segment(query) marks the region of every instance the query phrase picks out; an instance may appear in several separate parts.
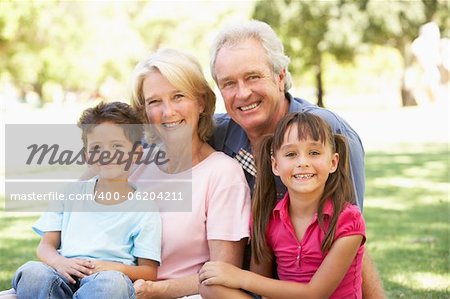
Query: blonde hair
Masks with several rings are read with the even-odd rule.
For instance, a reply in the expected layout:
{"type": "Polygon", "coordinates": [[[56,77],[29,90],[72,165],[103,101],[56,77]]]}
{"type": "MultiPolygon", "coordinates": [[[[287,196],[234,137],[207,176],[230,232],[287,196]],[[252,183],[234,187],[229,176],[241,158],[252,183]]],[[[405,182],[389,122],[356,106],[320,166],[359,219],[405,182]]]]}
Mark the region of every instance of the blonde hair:
{"type": "Polygon", "coordinates": [[[211,135],[214,127],[213,116],[215,109],[216,96],[210,87],[204,76],[200,65],[196,58],[189,54],[175,49],[167,48],[163,48],[141,60],[136,66],[133,72],[132,81],[132,106],[148,121],[145,109],[145,99],[143,93],[143,82],[148,75],[154,72],[160,72],[162,76],[168,80],[174,87],[185,93],[189,98],[196,99],[204,105],[204,110],[200,115],[198,127],[198,133],[199,137],[202,141],[206,141],[211,135]]]}

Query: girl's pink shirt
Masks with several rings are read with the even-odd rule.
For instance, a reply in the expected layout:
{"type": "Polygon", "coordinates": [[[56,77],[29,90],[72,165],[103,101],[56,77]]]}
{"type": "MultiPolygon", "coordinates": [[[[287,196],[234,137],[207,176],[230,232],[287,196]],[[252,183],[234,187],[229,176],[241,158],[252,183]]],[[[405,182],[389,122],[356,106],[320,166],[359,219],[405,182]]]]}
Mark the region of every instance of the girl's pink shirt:
{"type": "MultiPolygon", "coordinates": [[[[266,236],[269,247],[272,249],[276,259],[279,278],[282,280],[308,283],[320,266],[326,255],[322,253],[320,247],[325,235],[324,231],[319,227],[317,212],[300,242],[297,238],[289,216],[289,196],[287,192],[285,196],[276,206],[273,212],[266,231],[266,236]]],[[[364,220],[357,206],[348,204],[339,216],[336,230],[335,239],[353,235],[363,235],[363,240],[355,258],[342,281],[330,298],[362,298],[361,283],[362,285],[361,269],[365,239],[365,225],[364,220]]],[[[324,210],[324,222],[326,230],[333,213],[333,207],[330,199],[325,203],[324,210]]]]}

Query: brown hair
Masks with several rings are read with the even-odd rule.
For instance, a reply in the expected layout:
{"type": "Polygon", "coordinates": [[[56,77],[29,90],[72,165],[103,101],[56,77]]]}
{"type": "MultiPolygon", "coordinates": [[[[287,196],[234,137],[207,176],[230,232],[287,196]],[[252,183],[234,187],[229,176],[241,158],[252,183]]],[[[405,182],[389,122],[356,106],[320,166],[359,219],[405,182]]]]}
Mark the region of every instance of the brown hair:
{"type": "Polygon", "coordinates": [[[78,122],[78,126],[82,131],[83,146],[86,148],[87,144],[87,135],[98,125],[106,122],[110,122],[119,125],[123,128],[124,134],[132,144],[140,143],[143,136],[143,123],[141,118],[131,106],[126,103],[120,102],[112,102],[108,103],[102,102],[94,107],[84,110],[81,115],[78,122]]]}
{"type": "Polygon", "coordinates": [[[258,145],[255,154],[257,171],[256,184],[253,200],[252,212],[253,218],[252,243],[251,241],[252,252],[257,262],[270,260],[270,253],[266,241],[266,228],[276,203],[276,187],[272,167],[271,159],[282,146],[285,134],[291,126],[297,126],[299,140],[310,138],[332,147],[332,153],[338,153],[339,159],[336,171],[330,174],[326,182],[323,194],[319,202],[318,213],[318,224],[325,233],[325,237],[321,245],[322,252],[327,252],[330,248],[334,239],[338,217],[347,202],[355,203],[355,196],[349,168],[349,161],[347,143],[344,136],[332,133],[331,127],[320,117],[310,113],[299,112],[287,114],[279,123],[273,135],[265,135],[258,145]],[[327,230],[325,232],[323,209],[327,198],[332,198],[334,212],[327,230]]]}

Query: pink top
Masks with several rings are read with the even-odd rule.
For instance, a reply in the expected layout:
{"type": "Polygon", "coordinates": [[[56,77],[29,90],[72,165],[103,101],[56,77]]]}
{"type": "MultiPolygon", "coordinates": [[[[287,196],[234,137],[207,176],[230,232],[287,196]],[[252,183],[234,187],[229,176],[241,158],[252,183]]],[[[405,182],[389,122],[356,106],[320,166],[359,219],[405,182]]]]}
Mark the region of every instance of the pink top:
{"type": "MultiPolygon", "coordinates": [[[[209,253],[208,240],[215,240],[238,241],[243,238],[249,237],[250,197],[249,189],[242,169],[238,163],[233,159],[220,152],[215,152],[192,168],[192,212],[161,212],[162,224],[162,242],[161,265],[158,270],[158,279],[162,280],[180,278],[187,275],[196,274],[201,267],[210,257],[209,253]]],[[[133,174],[133,179],[154,177],[167,178],[168,174],[161,172],[153,163],[146,166],[140,165],[133,174]]]]}
{"type": "MultiPolygon", "coordinates": [[[[322,253],[320,248],[325,235],[318,225],[317,213],[307,229],[301,241],[298,241],[289,216],[289,196],[287,192],[285,197],[276,205],[266,231],[266,235],[268,246],[272,249],[276,259],[279,278],[282,280],[308,283],[318,269],[325,257],[322,253]]],[[[362,293],[361,286],[362,282],[361,271],[361,264],[364,251],[365,235],[365,225],[363,217],[357,207],[352,205],[348,204],[339,216],[336,229],[335,240],[342,237],[353,235],[363,235],[363,240],[355,258],[346,274],[340,284],[330,298],[362,298],[362,293]]],[[[333,213],[333,207],[330,199],[325,203],[324,210],[324,225],[326,230],[333,213]]]]}

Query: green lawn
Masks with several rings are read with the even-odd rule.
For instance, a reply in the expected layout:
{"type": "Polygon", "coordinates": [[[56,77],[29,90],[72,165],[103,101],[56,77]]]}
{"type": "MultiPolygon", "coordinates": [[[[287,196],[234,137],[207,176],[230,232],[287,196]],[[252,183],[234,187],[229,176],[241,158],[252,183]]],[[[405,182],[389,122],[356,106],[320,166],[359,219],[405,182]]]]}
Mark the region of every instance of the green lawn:
{"type": "MultiPolygon", "coordinates": [[[[449,150],[447,144],[430,144],[422,146],[397,145],[387,150],[366,152],[367,186],[364,214],[366,219],[368,240],[367,247],[379,270],[389,298],[450,298],[449,251],[449,150]]],[[[26,261],[35,258],[34,252],[38,239],[30,230],[31,223],[36,219],[36,215],[4,212],[0,211],[0,289],[9,288],[11,278],[16,268],[26,261]]]]}

